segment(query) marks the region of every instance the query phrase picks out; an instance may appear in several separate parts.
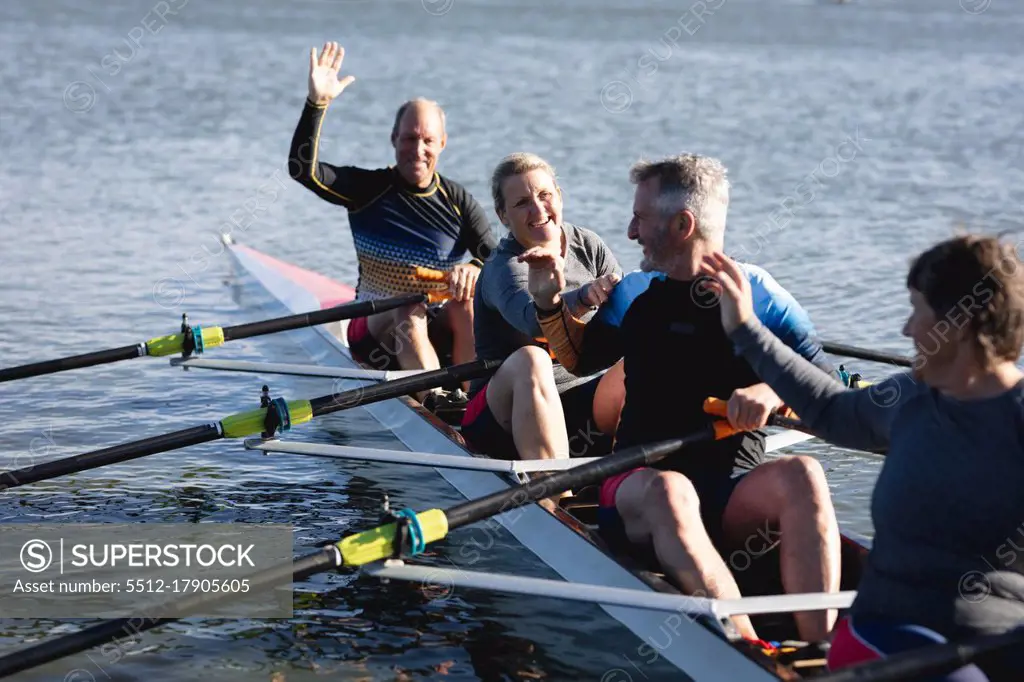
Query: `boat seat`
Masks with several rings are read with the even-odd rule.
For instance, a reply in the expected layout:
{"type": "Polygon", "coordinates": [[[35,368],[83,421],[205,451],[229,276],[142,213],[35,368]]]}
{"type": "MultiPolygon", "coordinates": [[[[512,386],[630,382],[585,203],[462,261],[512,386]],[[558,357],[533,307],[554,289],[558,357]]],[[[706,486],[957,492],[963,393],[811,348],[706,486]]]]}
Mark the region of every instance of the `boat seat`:
{"type": "Polygon", "coordinates": [[[598,496],[599,490],[598,486],[587,486],[570,497],[562,498],[559,503],[560,507],[574,516],[582,523],[589,526],[597,526],[596,512],[598,505],[598,496]]]}

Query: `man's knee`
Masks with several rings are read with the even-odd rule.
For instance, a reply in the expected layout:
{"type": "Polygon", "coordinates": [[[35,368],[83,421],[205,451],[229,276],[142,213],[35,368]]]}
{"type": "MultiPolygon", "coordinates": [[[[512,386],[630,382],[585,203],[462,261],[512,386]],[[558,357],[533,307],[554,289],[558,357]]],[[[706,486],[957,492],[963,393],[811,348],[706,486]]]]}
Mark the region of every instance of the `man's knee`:
{"type": "Polygon", "coordinates": [[[694,523],[701,524],[699,495],[690,480],[676,472],[658,472],[647,485],[644,503],[645,515],[657,522],[664,523],[671,521],[684,527],[694,523]]]}
{"type": "Polygon", "coordinates": [[[554,383],[550,357],[539,348],[534,346],[524,346],[507,357],[488,385],[488,403],[500,423],[510,419],[515,395],[544,395],[545,399],[557,400],[557,390],[554,383]]]}
{"type": "Polygon", "coordinates": [[[394,336],[403,334],[407,335],[422,324],[425,331],[426,315],[426,306],[422,304],[407,305],[367,317],[367,325],[370,332],[376,339],[381,340],[394,336]]]}
{"type": "Polygon", "coordinates": [[[391,336],[401,339],[426,336],[428,329],[428,312],[425,304],[415,304],[408,306],[403,306],[392,311],[391,320],[392,325],[391,336]]]}
{"type": "Polygon", "coordinates": [[[828,487],[824,472],[819,462],[812,457],[803,455],[780,458],[776,460],[778,479],[778,484],[781,494],[795,497],[801,495],[828,493],[828,487]]]}
{"type": "Polygon", "coordinates": [[[552,374],[552,362],[549,354],[538,346],[527,345],[520,348],[510,355],[503,365],[508,367],[517,376],[523,376],[528,374],[534,376],[552,374]]]}

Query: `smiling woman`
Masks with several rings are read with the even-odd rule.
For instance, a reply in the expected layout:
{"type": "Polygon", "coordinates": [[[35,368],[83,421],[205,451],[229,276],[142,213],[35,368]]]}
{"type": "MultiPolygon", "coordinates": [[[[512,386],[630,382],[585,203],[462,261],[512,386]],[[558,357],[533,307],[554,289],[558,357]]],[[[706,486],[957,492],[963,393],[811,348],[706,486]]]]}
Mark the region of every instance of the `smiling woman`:
{"type": "MultiPolygon", "coordinates": [[[[837,669],[903,651],[970,636],[1002,634],[1024,625],[1024,559],[1004,551],[1024,516],[1024,454],[1020,435],[1024,432],[1024,373],[1016,366],[1024,339],[1024,268],[1014,247],[991,237],[965,236],[943,241],[917,257],[906,278],[913,310],[903,330],[917,348],[913,371],[895,375],[868,389],[849,390],[824,378],[765,329],[752,313],[751,292],[735,263],[719,253],[706,256],[703,267],[724,289],[720,307],[723,326],[745,358],[815,435],[841,446],[889,452],[871,499],[876,538],[849,617],[837,625],[828,664],[837,669]]],[[[971,682],[1019,679],[1019,660],[1009,654],[932,680],[971,682]]]]}
{"type": "Polygon", "coordinates": [[[565,264],[547,285],[553,296],[582,318],[604,301],[621,277],[621,270],[612,252],[594,232],[563,221],[563,195],[552,166],[536,154],[518,153],[504,158],[493,171],[491,185],[496,215],[509,232],[481,273],[474,309],[477,358],[504,360],[504,364],[489,381],[479,380],[472,385],[472,396],[463,421],[463,436],[478,449],[494,457],[509,459],[540,459],[603,455],[609,451],[622,400],[622,373],[619,365],[603,375],[577,377],[553,361],[538,320],[539,312],[528,293],[529,267],[522,258],[540,252],[565,264]],[[571,445],[582,438],[586,445],[581,449],[571,445]]]}

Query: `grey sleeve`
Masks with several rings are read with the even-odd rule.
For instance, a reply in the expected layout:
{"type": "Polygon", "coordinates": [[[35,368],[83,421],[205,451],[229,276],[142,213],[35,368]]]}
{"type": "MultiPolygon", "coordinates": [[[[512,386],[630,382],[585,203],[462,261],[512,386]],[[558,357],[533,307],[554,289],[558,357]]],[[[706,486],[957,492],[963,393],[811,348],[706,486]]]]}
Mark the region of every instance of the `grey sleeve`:
{"type": "Polygon", "coordinates": [[[621,277],[625,275],[614,254],[611,250],[603,241],[598,238],[596,246],[596,261],[598,276],[615,273],[621,277]]]}
{"type": "Polygon", "coordinates": [[[816,435],[836,445],[871,451],[884,451],[888,447],[892,423],[903,404],[921,389],[908,373],[899,374],[866,388],[852,390],[846,388],[784,344],[757,320],[751,320],[729,335],[736,347],[763,381],[768,384],[816,435]]]}
{"type": "Polygon", "coordinates": [[[542,337],[543,333],[537,319],[532,299],[528,291],[528,266],[509,260],[498,262],[493,260],[484,268],[493,268],[493,272],[487,272],[478,283],[478,288],[483,285],[477,295],[482,297],[483,302],[500,313],[505,320],[520,332],[534,338],[542,337]]]}

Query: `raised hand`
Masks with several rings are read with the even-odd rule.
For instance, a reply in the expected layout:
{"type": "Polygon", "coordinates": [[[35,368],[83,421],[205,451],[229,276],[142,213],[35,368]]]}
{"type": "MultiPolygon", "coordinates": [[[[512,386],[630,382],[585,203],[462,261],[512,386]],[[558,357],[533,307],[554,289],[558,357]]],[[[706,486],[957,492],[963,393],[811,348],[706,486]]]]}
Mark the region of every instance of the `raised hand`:
{"type": "Polygon", "coordinates": [[[554,309],[560,301],[560,295],[565,286],[564,267],[564,258],[556,252],[544,247],[532,247],[519,256],[517,261],[527,263],[529,267],[528,284],[528,291],[537,306],[546,309],[554,309]]]}
{"type": "Polygon", "coordinates": [[[338,78],[345,52],[336,42],[329,42],[324,44],[321,54],[317,57],[316,48],[311,48],[310,59],[309,88],[309,97],[311,101],[322,105],[330,102],[356,79],[352,76],[346,76],[340,80],[338,78]]]}
{"type": "Polygon", "coordinates": [[[754,316],[753,309],[752,291],[748,279],[733,260],[718,251],[704,256],[700,268],[702,273],[714,280],[710,285],[719,296],[719,306],[723,328],[727,334],[732,332],[754,316]]]}

